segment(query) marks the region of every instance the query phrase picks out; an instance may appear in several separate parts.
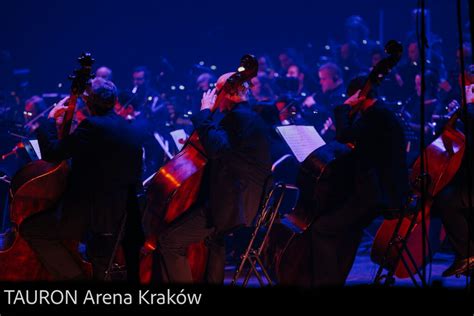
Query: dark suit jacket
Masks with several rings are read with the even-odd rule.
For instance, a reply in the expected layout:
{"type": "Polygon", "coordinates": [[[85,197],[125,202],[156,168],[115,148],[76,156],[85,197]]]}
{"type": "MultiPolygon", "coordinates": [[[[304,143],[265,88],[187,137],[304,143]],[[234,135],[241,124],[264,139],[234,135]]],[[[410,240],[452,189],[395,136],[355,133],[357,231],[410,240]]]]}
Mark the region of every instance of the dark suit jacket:
{"type": "Polygon", "coordinates": [[[68,187],[62,202],[62,217],[67,219],[69,212],[81,212],[88,218],[90,231],[96,233],[114,233],[120,225],[121,220],[140,180],[142,163],[141,136],[128,122],[110,110],[108,113],[102,116],[92,116],[82,121],[75,131],[61,140],[58,140],[54,119],[44,121],[38,129],[37,134],[43,159],[52,162],[57,162],[71,158],[71,170],[68,187]]]}
{"type": "Polygon", "coordinates": [[[356,182],[362,183],[370,190],[374,190],[369,195],[373,196],[378,208],[397,209],[406,201],[408,190],[408,174],[406,162],[406,145],[402,127],[393,112],[378,102],[367,110],[357,119],[351,121],[349,114],[351,107],[347,105],[340,105],[335,108],[336,130],[336,139],[341,143],[355,143],[356,175],[356,182]]]}
{"type": "Polygon", "coordinates": [[[233,110],[222,115],[218,112],[213,119],[209,110],[203,110],[194,115],[192,120],[209,159],[207,181],[203,185],[207,185],[211,223],[220,231],[226,231],[241,225],[250,225],[256,215],[265,180],[271,172],[270,146],[263,121],[255,112],[251,111],[247,103],[236,104],[233,110]]]}

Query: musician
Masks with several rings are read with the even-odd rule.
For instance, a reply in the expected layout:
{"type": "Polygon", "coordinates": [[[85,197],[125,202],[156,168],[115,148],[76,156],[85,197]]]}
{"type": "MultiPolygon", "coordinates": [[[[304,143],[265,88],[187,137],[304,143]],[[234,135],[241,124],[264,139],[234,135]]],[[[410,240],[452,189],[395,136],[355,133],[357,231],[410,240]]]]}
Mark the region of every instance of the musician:
{"type": "Polygon", "coordinates": [[[113,80],[112,79],[112,70],[109,68],[105,66],[100,66],[96,71],[96,77],[99,77],[109,81],[113,80]]]}
{"type": "MultiPolygon", "coordinates": [[[[474,269],[474,227],[472,217],[472,210],[469,209],[469,197],[474,201],[474,196],[473,191],[469,192],[468,179],[474,179],[474,172],[469,173],[468,162],[471,161],[471,167],[474,158],[472,154],[473,146],[472,142],[474,122],[474,99],[467,99],[468,122],[465,122],[462,114],[461,117],[465,126],[469,126],[471,135],[469,144],[466,144],[466,147],[470,146],[470,155],[466,148],[461,165],[454,178],[442,191],[435,196],[432,208],[433,214],[440,216],[447,233],[448,238],[455,253],[455,258],[453,262],[442,274],[443,277],[466,274],[474,269]]],[[[466,84],[470,84],[474,82],[474,75],[466,76],[466,84]]]]}
{"type": "Polygon", "coordinates": [[[331,140],[335,137],[335,128],[332,115],[335,106],[343,102],[345,97],[345,91],[343,78],[341,69],[335,63],[326,63],[321,66],[318,71],[319,81],[321,88],[321,92],[311,96],[309,96],[304,100],[302,110],[303,118],[317,129],[323,136],[326,141],[331,140]]]}
{"type": "MultiPolygon", "coordinates": [[[[269,145],[264,125],[259,116],[251,110],[247,103],[249,90],[241,85],[236,93],[231,94],[224,91],[223,101],[219,104],[214,104],[216,89],[211,90],[203,94],[200,111],[192,117],[194,126],[204,147],[209,160],[205,177],[202,184],[200,201],[182,217],[178,219],[162,232],[158,238],[158,248],[162,256],[161,262],[164,279],[172,283],[189,283],[193,281],[186,255],[189,244],[205,240],[209,253],[205,282],[219,284],[223,284],[225,259],[224,237],[232,230],[243,225],[249,225],[255,216],[266,177],[270,172],[271,165],[269,145]],[[211,112],[218,106],[217,112],[212,116],[211,112]]],[[[218,79],[216,87],[219,91],[232,73],[226,73],[218,79]]]]}
{"type": "Polygon", "coordinates": [[[140,235],[140,220],[135,199],[135,191],[140,179],[142,156],[139,132],[133,129],[127,121],[116,114],[113,109],[117,96],[114,84],[101,78],[97,78],[92,81],[86,97],[86,103],[92,115],[80,123],[74,132],[58,141],[55,119],[61,116],[65,111],[64,100],[50,112],[49,119],[43,121],[37,131],[37,135],[44,161],[58,162],[71,158],[71,171],[67,188],[61,201],[56,209],[40,213],[25,221],[20,228],[20,233],[37,254],[44,267],[58,280],[78,280],[86,278],[74,257],[64,245],[63,241],[68,240],[85,241],[87,248],[87,256],[92,264],[94,280],[103,280],[111,258],[124,218],[127,213],[126,236],[123,245],[128,259],[130,278],[138,279],[138,260],[139,250],[143,241],[140,235]]]}
{"type": "MultiPolygon", "coordinates": [[[[359,97],[359,91],[364,85],[366,77],[357,77],[350,82],[347,92],[350,96],[343,104],[336,107],[335,112],[336,136],[338,142],[355,144],[354,154],[354,169],[353,192],[341,192],[342,196],[347,198],[341,207],[320,212],[312,227],[312,232],[314,263],[313,269],[314,274],[313,285],[318,286],[339,286],[343,285],[350,271],[365,227],[369,225],[382,211],[395,212],[400,209],[405,201],[408,190],[408,175],[406,163],[405,143],[403,131],[397,119],[390,109],[386,108],[381,101],[376,98],[374,91],[369,92],[367,98],[359,97]],[[350,112],[355,107],[360,107],[356,115],[352,117],[350,112]]],[[[349,175],[345,181],[349,181],[349,175]]]]}
{"type": "Polygon", "coordinates": [[[119,102],[123,107],[121,111],[127,113],[130,119],[132,119],[141,114],[145,114],[145,116],[149,116],[158,105],[159,107],[160,96],[158,91],[153,86],[151,78],[151,73],[147,67],[143,66],[133,68],[132,77],[133,88],[132,89],[121,92],[119,98],[119,102]]]}

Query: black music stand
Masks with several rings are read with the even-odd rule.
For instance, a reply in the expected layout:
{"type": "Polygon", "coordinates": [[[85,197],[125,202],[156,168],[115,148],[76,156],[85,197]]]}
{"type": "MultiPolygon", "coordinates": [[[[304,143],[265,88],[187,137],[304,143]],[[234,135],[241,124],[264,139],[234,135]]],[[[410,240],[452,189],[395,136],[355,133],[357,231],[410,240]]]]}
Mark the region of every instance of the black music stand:
{"type": "Polygon", "coordinates": [[[261,287],[265,285],[264,277],[268,285],[273,285],[273,282],[268,272],[261,259],[261,255],[268,242],[269,235],[272,229],[274,223],[281,210],[282,206],[286,203],[283,202],[289,191],[293,191],[297,194],[294,202],[291,206],[292,210],[295,206],[299,195],[299,189],[293,185],[282,183],[276,183],[264,199],[264,204],[257,219],[255,227],[248,245],[244,253],[241,258],[240,264],[234,274],[231,285],[236,285],[238,280],[246,265],[248,263],[250,267],[242,283],[243,288],[247,286],[253,272],[256,277],[261,287]],[[266,226],[266,231],[260,244],[258,244],[257,238],[260,232],[266,226]]]}

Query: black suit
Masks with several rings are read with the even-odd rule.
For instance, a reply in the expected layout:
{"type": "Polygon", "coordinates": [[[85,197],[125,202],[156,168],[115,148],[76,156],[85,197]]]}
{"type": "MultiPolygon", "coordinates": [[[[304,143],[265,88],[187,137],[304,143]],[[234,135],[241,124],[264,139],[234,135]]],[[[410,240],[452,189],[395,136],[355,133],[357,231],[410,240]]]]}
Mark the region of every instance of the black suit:
{"type": "Polygon", "coordinates": [[[58,140],[55,123],[52,119],[43,122],[37,131],[37,135],[44,161],[57,162],[71,158],[71,169],[68,186],[58,209],[32,218],[21,226],[22,235],[38,253],[43,263],[57,278],[66,279],[80,277],[77,265],[59,241],[65,239],[86,240],[88,253],[92,262],[96,278],[101,278],[113,248],[115,240],[125,214],[128,210],[128,222],[139,223],[139,216],[135,201],[137,188],[140,180],[142,159],[141,136],[128,122],[110,110],[106,115],[90,117],[81,122],[75,131],[61,140],[58,140]]]}
{"type": "Polygon", "coordinates": [[[468,168],[468,161],[471,161],[471,168],[473,168],[474,150],[473,134],[474,122],[474,104],[470,103],[467,108],[468,110],[468,122],[471,132],[471,136],[466,138],[470,141],[470,156],[466,148],[460,168],[450,183],[440,192],[434,198],[432,209],[433,214],[440,216],[447,233],[448,238],[452,245],[457,259],[463,259],[474,256],[474,223],[473,214],[468,214],[472,211],[469,208],[469,199],[474,202],[474,192],[469,192],[468,187],[468,176],[472,184],[474,184],[474,170],[471,170],[471,174],[469,177],[468,168]]]}
{"type": "Polygon", "coordinates": [[[343,206],[325,213],[316,219],[312,227],[314,259],[314,276],[313,285],[318,286],[328,286],[343,285],[352,266],[363,231],[381,211],[399,209],[405,201],[408,193],[408,176],[406,162],[405,144],[403,131],[394,114],[380,103],[376,103],[354,120],[348,115],[351,109],[348,105],[339,105],[335,110],[337,141],[344,143],[352,143],[356,145],[353,155],[355,162],[354,192],[347,192],[348,197],[347,201],[343,206]]]}
{"type": "Polygon", "coordinates": [[[247,104],[243,103],[235,106],[230,112],[224,113],[218,112],[212,117],[210,110],[203,110],[197,113],[192,119],[197,133],[209,159],[205,177],[202,186],[202,202],[187,213],[185,217],[178,220],[162,233],[158,239],[160,252],[163,258],[164,267],[170,282],[179,283],[191,283],[192,279],[186,257],[186,250],[189,244],[205,239],[210,251],[206,281],[212,283],[222,283],[224,275],[225,253],[223,246],[223,239],[226,233],[239,226],[251,224],[257,211],[265,180],[270,173],[271,165],[269,142],[265,130],[264,123],[256,113],[252,112],[247,104]]]}

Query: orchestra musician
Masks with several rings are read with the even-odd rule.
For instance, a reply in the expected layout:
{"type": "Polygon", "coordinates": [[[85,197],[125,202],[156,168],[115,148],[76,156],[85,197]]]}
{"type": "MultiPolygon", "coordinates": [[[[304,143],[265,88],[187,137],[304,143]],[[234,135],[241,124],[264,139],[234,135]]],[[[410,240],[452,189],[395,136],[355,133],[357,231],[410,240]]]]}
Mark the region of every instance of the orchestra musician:
{"type": "Polygon", "coordinates": [[[139,133],[124,119],[116,114],[113,109],[117,96],[115,85],[111,82],[100,78],[95,78],[86,92],[86,104],[92,115],[81,122],[72,133],[59,140],[55,120],[62,116],[66,108],[64,100],[54,107],[47,120],[43,120],[37,130],[37,135],[43,158],[50,162],[59,162],[71,158],[71,169],[68,186],[62,199],[55,209],[43,212],[28,219],[20,226],[20,233],[36,253],[44,266],[56,280],[80,280],[85,278],[84,274],[75,258],[68,250],[63,242],[69,240],[84,241],[87,248],[87,258],[91,262],[94,280],[104,280],[119,233],[126,217],[125,238],[122,245],[129,264],[129,278],[138,278],[138,259],[140,246],[143,240],[140,234],[140,218],[136,204],[136,188],[140,181],[142,158],[142,154],[139,133]]]}
{"type": "MultiPolygon", "coordinates": [[[[216,89],[210,90],[204,93],[201,102],[201,110],[191,118],[209,160],[201,188],[199,202],[160,233],[158,237],[158,248],[161,254],[162,278],[169,283],[192,283],[193,279],[186,253],[188,245],[204,240],[209,250],[209,255],[205,279],[205,283],[222,284],[224,280],[225,250],[224,237],[239,226],[250,224],[256,215],[265,180],[270,172],[271,164],[269,143],[264,124],[260,117],[251,110],[247,102],[249,91],[248,87],[240,86],[235,93],[221,92],[225,94],[219,104],[215,104],[216,89]],[[216,107],[216,113],[212,114],[216,107]]],[[[226,73],[218,79],[216,87],[220,91],[227,80],[233,73],[226,73]]]]}
{"type": "Polygon", "coordinates": [[[346,192],[347,199],[341,207],[326,211],[318,216],[312,226],[312,244],[314,257],[313,274],[313,286],[343,286],[351,269],[364,229],[382,212],[395,212],[401,208],[407,197],[408,191],[408,173],[406,164],[405,141],[402,127],[391,110],[385,107],[383,103],[376,98],[375,90],[371,90],[366,98],[358,96],[366,81],[366,77],[357,77],[348,84],[347,93],[350,97],[342,104],[335,108],[336,139],[340,142],[354,144],[355,148],[352,153],[355,163],[353,192],[346,192]],[[351,110],[355,107],[360,107],[356,115],[351,115],[351,110]]]}
{"type": "MultiPolygon", "coordinates": [[[[473,191],[469,192],[469,177],[471,182],[474,180],[474,172],[469,173],[468,163],[473,161],[473,148],[474,106],[474,99],[472,91],[467,95],[467,123],[463,114],[459,117],[463,120],[463,126],[469,126],[469,129],[464,128],[464,133],[470,131],[470,137],[465,137],[469,142],[465,146],[471,150],[465,150],[460,167],[451,181],[434,199],[432,207],[432,211],[434,215],[439,215],[446,230],[448,239],[455,253],[455,258],[451,265],[442,273],[443,277],[466,274],[474,270],[474,228],[469,199],[474,202],[474,196],[473,191]]],[[[466,86],[472,89],[474,82],[474,66],[470,65],[466,74],[466,86]]]]}

